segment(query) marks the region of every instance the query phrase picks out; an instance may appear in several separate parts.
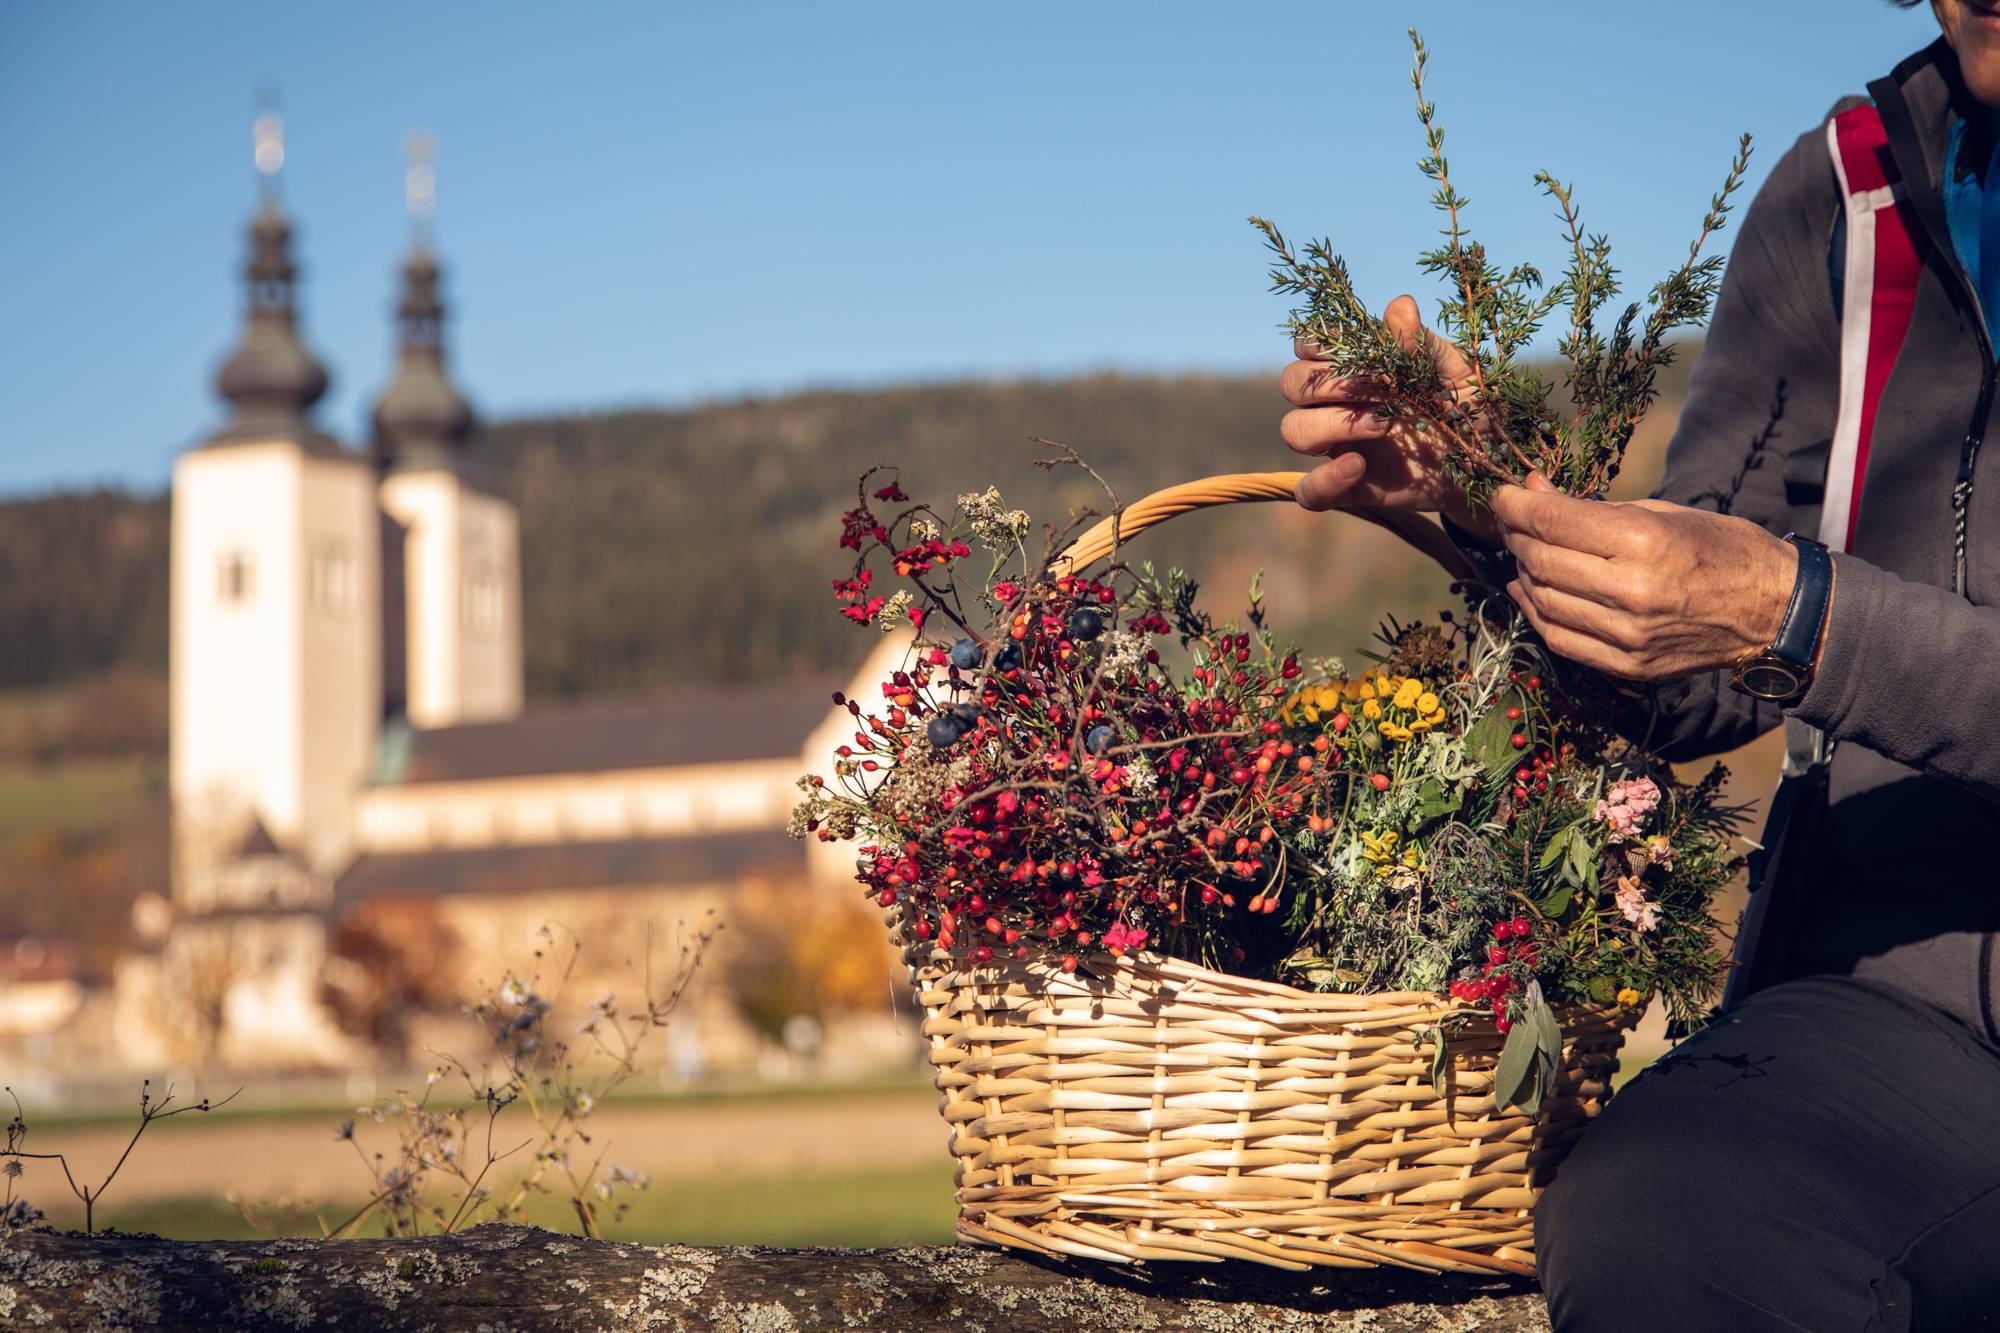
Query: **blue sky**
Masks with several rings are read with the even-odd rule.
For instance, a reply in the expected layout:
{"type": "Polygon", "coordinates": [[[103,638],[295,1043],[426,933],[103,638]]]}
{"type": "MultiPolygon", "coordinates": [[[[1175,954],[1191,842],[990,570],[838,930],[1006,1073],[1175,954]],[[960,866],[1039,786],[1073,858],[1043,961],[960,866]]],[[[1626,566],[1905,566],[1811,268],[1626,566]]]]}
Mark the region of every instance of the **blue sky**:
{"type": "Polygon", "coordinates": [[[1876,0],[1689,0],[1663,6],[1553,0],[1521,7],[1458,3],[858,5],[228,3],[158,4],[0,0],[0,493],[104,482],[157,487],[174,454],[220,418],[208,383],[238,324],[241,229],[254,200],[249,128],[259,84],[279,85],[289,140],[283,192],[301,231],[307,334],[335,377],[321,423],[354,440],[389,369],[394,272],[404,241],[401,147],[412,128],[433,135],[457,374],[485,415],[691,401],[820,385],[1087,370],[1278,369],[1286,350],[1247,213],[1336,239],[1366,289],[1384,299],[1414,284],[1410,258],[1432,238],[1409,95],[1406,25],[1420,25],[1432,48],[1432,88],[1475,232],[1499,258],[1558,263],[1555,228],[1529,178],[1541,166],[1576,182],[1589,226],[1608,232],[1633,287],[1647,285],[1678,256],[1743,129],[1759,136],[1753,182],[1828,105],[1936,35],[1927,10],[1899,12],[1876,0]]]}

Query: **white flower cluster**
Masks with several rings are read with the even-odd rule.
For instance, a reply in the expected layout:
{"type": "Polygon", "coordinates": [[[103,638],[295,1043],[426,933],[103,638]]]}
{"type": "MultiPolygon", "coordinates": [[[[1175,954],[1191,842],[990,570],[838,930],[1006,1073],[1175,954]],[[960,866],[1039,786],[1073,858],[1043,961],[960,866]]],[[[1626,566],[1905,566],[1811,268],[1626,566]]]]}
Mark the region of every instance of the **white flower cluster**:
{"type": "Polygon", "coordinates": [[[1107,636],[1103,641],[1100,663],[1102,672],[1107,675],[1116,676],[1137,670],[1143,661],[1147,646],[1144,635],[1128,630],[1120,629],[1107,636]]]}
{"type": "Polygon", "coordinates": [[[878,628],[885,633],[892,632],[900,627],[902,622],[907,616],[914,600],[913,596],[908,590],[902,590],[895,593],[882,608],[876,622],[878,628]]]}
{"type": "Polygon", "coordinates": [[[970,492],[957,496],[957,505],[969,520],[975,534],[982,544],[995,551],[1008,551],[1017,546],[1030,529],[1032,519],[1024,510],[1007,510],[997,488],[989,487],[984,493],[970,492]]]}
{"type": "Polygon", "coordinates": [[[1145,796],[1154,791],[1157,785],[1157,775],[1146,758],[1135,756],[1126,766],[1124,785],[1135,796],[1145,796]]]}
{"type": "Polygon", "coordinates": [[[941,535],[941,530],[937,523],[925,518],[914,518],[910,525],[912,537],[918,542],[923,542],[938,539],[941,535]]]}

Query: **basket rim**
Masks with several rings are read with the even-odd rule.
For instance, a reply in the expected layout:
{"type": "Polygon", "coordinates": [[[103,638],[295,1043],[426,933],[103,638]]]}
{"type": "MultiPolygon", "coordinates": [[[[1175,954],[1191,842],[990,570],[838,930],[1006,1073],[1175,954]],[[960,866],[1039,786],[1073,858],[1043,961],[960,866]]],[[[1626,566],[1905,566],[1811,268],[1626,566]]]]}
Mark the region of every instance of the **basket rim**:
{"type": "MultiPolygon", "coordinates": [[[[1403,1009],[1436,1015],[1439,1021],[1455,1018],[1492,1021],[1488,1008],[1459,1000],[1442,991],[1312,991],[1282,983],[1238,976],[1160,952],[1147,950],[1117,955],[1098,950],[1079,956],[1075,973],[1064,972],[1054,951],[1036,950],[1025,959],[1001,957],[975,964],[963,951],[942,949],[933,944],[905,944],[905,961],[914,976],[922,975],[931,986],[988,986],[1014,980],[1046,991],[1084,997],[1111,994],[1160,982],[1192,983],[1213,991],[1232,992],[1275,1009],[1351,1010],[1382,1018],[1385,1010],[1403,1009]]],[[[1558,1013],[1637,1020],[1645,1005],[1549,1001],[1548,1006],[1558,1013]]]]}

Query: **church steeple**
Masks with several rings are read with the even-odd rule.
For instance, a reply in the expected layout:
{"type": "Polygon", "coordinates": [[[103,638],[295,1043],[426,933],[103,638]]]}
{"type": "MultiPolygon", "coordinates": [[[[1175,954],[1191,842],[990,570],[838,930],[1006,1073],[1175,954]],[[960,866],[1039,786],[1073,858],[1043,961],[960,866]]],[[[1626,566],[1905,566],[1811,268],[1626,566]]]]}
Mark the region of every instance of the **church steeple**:
{"type": "Polygon", "coordinates": [[[435,202],[435,178],[428,138],[411,136],[406,177],[406,204],[411,222],[411,248],[403,268],[403,289],[397,315],[400,343],[397,374],[376,404],[373,415],[375,452],[382,465],[434,463],[454,459],[476,424],[471,408],[453,384],[446,367],[442,332],[446,313],[441,294],[441,271],[432,251],[429,225],[435,202]]]}
{"type": "Polygon", "coordinates": [[[259,210],[249,229],[249,256],[244,271],[246,290],[246,324],[241,339],[216,376],[218,392],[234,407],[230,433],[298,431],[306,426],[308,411],[328,390],[328,372],[299,338],[297,326],[297,269],[291,250],[292,228],[280,205],[276,183],[284,158],[282,118],[268,107],[257,117],[253,131],[254,161],[261,178],[259,210]]]}

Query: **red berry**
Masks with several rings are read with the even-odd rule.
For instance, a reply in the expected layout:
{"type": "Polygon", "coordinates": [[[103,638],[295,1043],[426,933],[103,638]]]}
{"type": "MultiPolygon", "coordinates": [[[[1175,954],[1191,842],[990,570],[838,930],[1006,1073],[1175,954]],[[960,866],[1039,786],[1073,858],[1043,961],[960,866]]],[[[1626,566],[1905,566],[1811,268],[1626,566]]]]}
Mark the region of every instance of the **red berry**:
{"type": "Polygon", "coordinates": [[[1495,1026],[1497,1032],[1504,1035],[1511,1030],[1514,1022],[1503,1014],[1496,1017],[1495,1026]]]}
{"type": "Polygon", "coordinates": [[[880,906],[885,907],[893,906],[898,896],[894,889],[883,889],[877,899],[880,906]]]}
{"type": "Polygon", "coordinates": [[[1520,749],[1525,748],[1527,741],[1524,735],[1520,733],[1516,733],[1511,736],[1510,741],[1513,748],[1520,749]]]}
{"type": "Polygon", "coordinates": [[[1509,955],[1508,951],[1504,946],[1494,945],[1489,950],[1489,961],[1496,966],[1503,965],[1508,961],[1509,955]]]}
{"type": "Polygon", "coordinates": [[[1066,955],[1061,958],[1061,968],[1066,973],[1074,973],[1078,965],[1078,961],[1074,956],[1066,955]]]}
{"type": "Polygon", "coordinates": [[[1506,711],[1506,717],[1510,720],[1519,720],[1522,716],[1522,710],[1518,707],[1509,707],[1506,711]]]}
{"type": "Polygon", "coordinates": [[[972,951],[972,958],[975,963],[986,963],[990,961],[993,955],[991,948],[986,946],[979,946],[972,951]]]}
{"type": "Polygon", "coordinates": [[[1524,938],[1530,935],[1532,930],[1530,922],[1524,918],[1516,917],[1510,923],[1511,933],[1517,938],[1524,938]]]}
{"type": "Polygon", "coordinates": [[[1377,773],[1371,776],[1371,782],[1375,790],[1379,792],[1387,790],[1391,784],[1391,780],[1387,774],[1377,773]]]}
{"type": "Polygon", "coordinates": [[[1495,923],[1493,933],[1496,940],[1503,941],[1509,938],[1511,934],[1511,929],[1507,922],[1495,923]]]}
{"type": "Polygon", "coordinates": [[[1539,691],[1542,687],[1542,679],[1537,675],[1529,677],[1526,683],[1529,690],[1539,691]]]}

